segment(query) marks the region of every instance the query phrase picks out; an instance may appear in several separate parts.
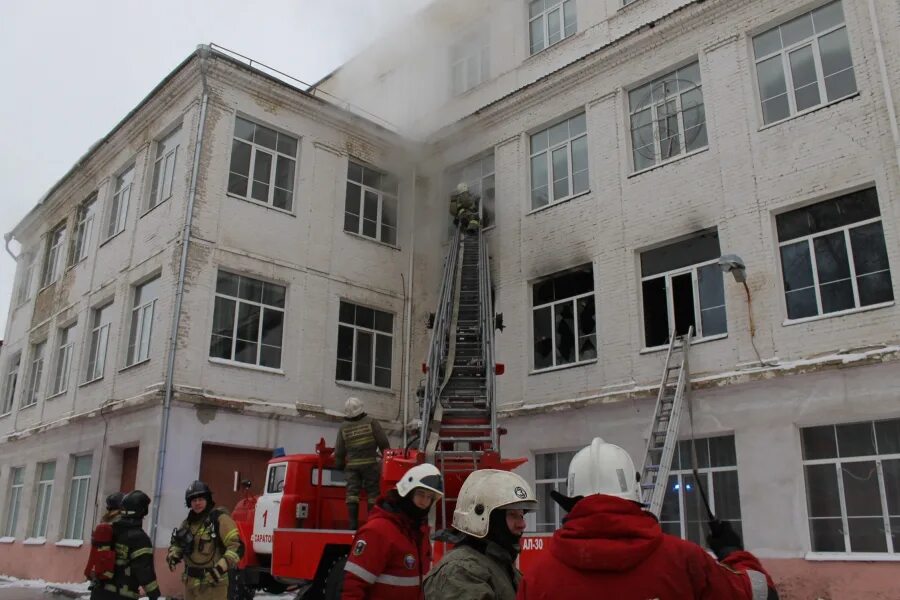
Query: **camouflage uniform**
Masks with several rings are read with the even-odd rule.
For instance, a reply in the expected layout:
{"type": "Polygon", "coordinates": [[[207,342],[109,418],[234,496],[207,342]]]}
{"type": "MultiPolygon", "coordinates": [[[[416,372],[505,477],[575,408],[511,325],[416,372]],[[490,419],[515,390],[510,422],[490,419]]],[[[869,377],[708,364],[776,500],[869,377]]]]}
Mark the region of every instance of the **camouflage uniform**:
{"type": "Polygon", "coordinates": [[[228,588],[228,570],[235,568],[241,557],[242,547],[236,524],[223,507],[210,508],[199,514],[192,511],[180,526],[179,531],[189,531],[192,541],[189,548],[183,548],[175,543],[168,549],[167,561],[171,565],[180,560],[184,559],[185,567],[182,579],[185,585],[185,600],[226,600],[228,588]]]}
{"type": "Polygon", "coordinates": [[[346,418],[339,431],[335,446],[335,466],[345,470],[346,478],[346,500],[350,517],[351,530],[355,528],[361,489],[365,488],[369,509],[373,506],[380,493],[379,487],[381,471],[377,453],[378,450],[385,451],[389,446],[389,441],[378,421],[364,413],[358,416],[346,418]]]}

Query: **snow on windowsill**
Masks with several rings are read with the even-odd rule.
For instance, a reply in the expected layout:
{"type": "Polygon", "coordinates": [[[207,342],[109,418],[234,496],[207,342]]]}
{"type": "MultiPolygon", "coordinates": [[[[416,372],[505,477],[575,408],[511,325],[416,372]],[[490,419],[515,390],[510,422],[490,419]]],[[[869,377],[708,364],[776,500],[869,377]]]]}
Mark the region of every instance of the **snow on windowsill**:
{"type": "Polygon", "coordinates": [[[81,548],[85,541],[78,539],[63,539],[53,544],[58,547],[81,548]]]}
{"type": "Polygon", "coordinates": [[[3,536],[5,537],[0,537],[0,544],[11,544],[15,542],[16,538],[15,537],[7,536],[3,536]]]}
{"type": "Polygon", "coordinates": [[[809,561],[825,561],[848,562],[900,562],[900,555],[896,554],[880,553],[855,553],[837,552],[833,553],[817,552],[808,552],[804,558],[809,561]]]}
{"type": "Polygon", "coordinates": [[[23,545],[43,545],[47,542],[45,537],[39,537],[35,538],[31,537],[33,538],[28,538],[23,541],[23,545]]]}

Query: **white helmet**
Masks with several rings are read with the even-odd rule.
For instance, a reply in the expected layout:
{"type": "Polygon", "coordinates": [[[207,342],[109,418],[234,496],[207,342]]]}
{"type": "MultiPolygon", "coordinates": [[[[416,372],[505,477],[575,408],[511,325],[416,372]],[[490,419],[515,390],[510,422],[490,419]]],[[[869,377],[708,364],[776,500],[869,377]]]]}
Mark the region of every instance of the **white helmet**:
{"type": "Polygon", "coordinates": [[[600,494],[641,502],[634,464],[629,454],[622,448],[616,445],[604,442],[601,437],[595,437],[590,445],[576,453],[569,466],[567,485],[567,493],[569,497],[586,496],[600,494]]]}
{"type": "Polygon", "coordinates": [[[365,411],[362,403],[357,397],[349,397],[345,403],[344,413],[347,418],[353,418],[359,416],[365,411]]]}
{"type": "Polygon", "coordinates": [[[457,530],[477,538],[484,538],[488,533],[490,525],[490,517],[493,509],[510,509],[535,510],[538,504],[527,482],[519,475],[506,471],[490,469],[483,469],[472,472],[462,485],[454,512],[452,526],[457,530]]]}
{"type": "Polygon", "coordinates": [[[432,464],[425,463],[415,466],[408,470],[396,484],[397,491],[400,496],[405,497],[417,488],[422,488],[436,493],[439,497],[443,495],[443,479],[439,470],[432,464]]]}

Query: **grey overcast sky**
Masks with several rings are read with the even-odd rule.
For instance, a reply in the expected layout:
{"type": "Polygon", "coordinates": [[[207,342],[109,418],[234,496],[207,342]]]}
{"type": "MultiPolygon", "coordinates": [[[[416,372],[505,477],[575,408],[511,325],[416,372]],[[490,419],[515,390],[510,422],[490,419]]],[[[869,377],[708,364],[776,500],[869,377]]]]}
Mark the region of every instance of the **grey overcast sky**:
{"type": "MultiPolygon", "coordinates": [[[[25,2],[2,0],[0,4],[0,70],[3,80],[0,95],[0,232],[9,232],[49,188],[63,176],[93,142],[102,137],[199,44],[212,42],[264,63],[307,82],[314,82],[431,0],[32,0],[25,2]]],[[[15,271],[15,261],[4,251],[0,255],[0,337],[4,334],[15,271]]]]}

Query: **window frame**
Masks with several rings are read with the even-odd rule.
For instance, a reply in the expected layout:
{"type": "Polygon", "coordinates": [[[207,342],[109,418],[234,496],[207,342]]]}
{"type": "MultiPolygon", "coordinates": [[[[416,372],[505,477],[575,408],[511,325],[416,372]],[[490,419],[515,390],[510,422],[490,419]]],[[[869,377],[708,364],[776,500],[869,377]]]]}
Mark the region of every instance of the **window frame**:
{"type": "Polygon", "coordinates": [[[22,501],[22,496],[24,492],[25,466],[11,466],[8,479],[9,483],[6,506],[3,523],[3,530],[2,537],[15,538],[22,501]],[[20,475],[20,480],[16,482],[16,475],[20,475]]]}
{"type": "MultiPolygon", "coordinates": [[[[843,7],[843,0],[836,0],[841,6],[843,21],[820,32],[813,27],[813,34],[788,46],[783,45],[779,50],[757,57],[753,40],[774,30],[779,30],[779,38],[781,27],[799,18],[810,15],[817,11],[833,3],[829,2],[810,10],[777,23],[750,36],[750,48],[753,59],[753,84],[756,91],[758,101],[756,110],[761,123],[761,128],[767,128],[851,97],[859,93],[859,83],[856,77],[856,65],[853,60],[852,49],[852,42],[843,7]],[[846,28],[851,66],[830,75],[832,76],[852,69],[856,89],[848,94],[830,100],[827,93],[819,43],[820,38],[846,28]],[[785,88],[785,92],[788,102],[788,116],[767,123],[763,106],[764,102],[778,97],[782,94],[763,99],[759,78],[759,64],[779,56],[785,88]],[[798,111],[790,55],[807,46],[811,47],[817,87],[820,99],[819,103],[798,111]]],[[[808,87],[813,84],[808,84],[801,87],[808,87]]]]}
{"type": "Polygon", "coordinates": [[[56,460],[38,463],[36,476],[35,491],[34,517],[31,525],[30,538],[37,539],[46,539],[47,529],[52,505],[56,466],[56,460]],[[45,479],[44,469],[48,467],[53,468],[53,472],[49,479],[45,479]]]}
{"type": "Polygon", "coordinates": [[[214,290],[213,299],[213,320],[211,324],[210,345],[208,352],[208,358],[213,361],[241,367],[265,370],[279,373],[283,372],[285,342],[284,333],[286,319],[288,286],[241,274],[225,269],[218,269],[216,273],[216,283],[222,274],[236,278],[235,285],[238,290],[238,295],[234,296],[218,291],[218,284],[214,290]],[[240,308],[241,304],[253,306],[260,308],[256,341],[256,361],[252,363],[240,361],[235,359],[237,349],[240,308]],[[231,336],[231,358],[216,357],[211,355],[213,338],[218,335],[215,331],[216,301],[220,298],[226,301],[234,303],[231,336]],[[282,334],[278,348],[280,353],[279,366],[275,367],[260,364],[263,346],[275,347],[271,344],[263,344],[264,311],[281,312],[282,334]],[[280,307],[274,304],[251,300],[240,297],[240,279],[247,279],[266,286],[276,286],[283,289],[284,301],[284,306],[280,307]]]}
{"type": "Polygon", "coordinates": [[[531,16],[531,7],[532,1],[526,2],[526,13],[528,37],[529,56],[534,56],[577,34],[578,30],[577,2],[573,0],[559,0],[549,8],[544,6],[538,14],[531,16]],[[550,43],[549,19],[550,13],[559,12],[559,31],[560,39],[550,43]],[[532,25],[536,20],[541,20],[541,47],[535,48],[532,25]],[[571,7],[573,14],[573,21],[574,30],[567,35],[565,13],[567,7],[571,7]]]}
{"type": "Polygon", "coordinates": [[[399,232],[400,202],[399,177],[351,157],[348,162],[345,191],[344,218],[343,228],[344,232],[394,248],[399,248],[399,232]],[[365,202],[367,191],[377,196],[376,234],[375,238],[364,233],[365,220],[365,202]],[[385,226],[383,222],[385,198],[393,200],[395,208],[395,224],[386,226],[394,230],[395,241],[391,242],[383,240],[383,230],[385,226]],[[388,179],[395,182],[395,193],[383,185],[387,189],[380,189],[364,183],[366,169],[376,173],[381,181],[388,179]],[[347,199],[349,195],[351,185],[360,187],[359,202],[359,213],[355,214],[348,210],[347,199]],[[351,215],[358,219],[357,231],[348,230],[347,218],[351,215]],[[360,169],[361,181],[350,179],[350,173],[354,165],[360,169]]]}
{"type": "Polygon", "coordinates": [[[487,81],[490,77],[490,40],[486,26],[475,31],[471,31],[449,47],[448,54],[450,81],[449,87],[451,96],[456,97],[463,95],[487,81]],[[477,76],[472,84],[472,68],[477,64],[477,76]],[[459,67],[461,87],[457,88],[457,67],[459,67]]]}
{"type": "MultiPolygon", "coordinates": [[[[892,535],[891,518],[897,519],[898,515],[891,515],[888,505],[887,490],[883,467],[884,461],[900,460],[900,452],[890,453],[881,453],[878,448],[878,436],[875,430],[875,425],[880,422],[891,421],[896,419],[880,419],[857,422],[840,423],[824,425],[833,431],[837,456],[828,458],[808,459],[801,452],[801,462],[805,496],[806,524],[808,529],[811,553],[822,556],[857,556],[894,557],[900,556],[900,545],[895,546],[892,535]],[[875,462],[882,522],[884,528],[886,552],[880,552],[868,550],[856,551],[852,550],[849,518],[873,519],[879,516],[848,515],[847,503],[844,484],[843,464],[875,462]],[[838,518],[831,516],[811,517],[809,505],[810,490],[806,466],[834,465],[840,511],[841,528],[843,535],[844,549],[839,551],[825,550],[818,550],[813,547],[813,538],[812,521],[838,518]],[[870,425],[875,454],[840,456],[840,445],[837,429],[841,425],[870,425]]],[[[814,429],[818,426],[799,427],[801,442],[801,450],[803,450],[803,430],[814,429]]]]}
{"type": "MultiPolygon", "coordinates": [[[[535,497],[540,497],[541,486],[551,486],[552,490],[566,495],[568,486],[568,464],[560,471],[560,458],[564,455],[569,455],[569,464],[578,450],[557,450],[559,451],[534,452],[535,476],[534,483],[535,497]],[[539,456],[544,457],[552,456],[555,464],[556,477],[538,477],[537,468],[539,456]]],[[[535,513],[533,532],[538,534],[545,533],[551,533],[561,527],[565,511],[553,501],[552,506],[554,513],[555,523],[538,522],[541,507],[535,513]]]]}
{"type": "Polygon", "coordinates": [[[10,414],[15,404],[15,399],[21,366],[22,352],[18,351],[12,355],[6,363],[3,385],[3,404],[0,408],[0,416],[2,416],[10,414]]]}
{"type": "Polygon", "coordinates": [[[528,164],[529,186],[529,207],[528,214],[539,211],[581,195],[589,193],[591,189],[590,171],[590,153],[588,141],[587,111],[581,110],[574,114],[554,122],[528,135],[528,145],[529,157],[528,164]],[[567,189],[568,193],[560,197],[555,197],[554,183],[553,153],[565,147],[567,163],[566,168],[567,189]],[[542,186],[535,187],[534,172],[534,160],[544,154],[547,179],[547,203],[535,207],[535,190],[542,186]],[[584,139],[586,189],[575,192],[574,180],[575,174],[573,144],[580,139],[584,139]],[[550,130],[564,123],[568,124],[569,130],[568,136],[564,141],[550,144],[549,139],[550,130]],[[533,151],[534,138],[546,132],[548,137],[547,146],[537,151],[533,151]],[[572,136],[570,123],[579,117],[584,117],[584,131],[572,136]]]}
{"type": "Polygon", "coordinates": [[[599,358],[599,331],[596,313],[597,305],[597,289],[593,263],[587,263],[576,267],[562,271],[531,281],[528,287],[530,299],[530,337],[531,373],[535,374],[549,371],[580,366],[597,362],[599,358]],[[564,304],[571,303],[573,307],[573,330],[575,342],[574,348],[576,356],[580,358],[580,345],[581,337],[578,316],[578,301],[585,298],[592,298],[594,305],[594,345],[595,357],[586,359],[577,359],[572,362],[557,364],[556,359],[557,334],[556,329],[556,307],[564,304]],[[587,266],[590,267],[592,286],[591,290],[561,299],[549,301],[538,305],[534,305],[534,287],[549,281],[561,278],[576,272],[587,266]],[[550,307],[551,343],[551,353],[553,364],[546,367],[537,367],[535,363],[535,312],[550,307]]]}
{"type": "Polygon", "coordinates": [[[175,176],[179,151],[182,142],[183,124],[179,123],[159,137],[154,140],[154,158],[153,167],[150,171],[148,198],[145,213],[149,212],[171,198],[174,192],[175,184],[175,176]],[[165,147],[168,142],[174,142],[174,148],[165,147]],[[160,153],[163,148],[166,153],[160,153]]]}
{"type": "Polygon", "coordinates": [[[41,289],[48,287],[56,282],[59,278],[63,269],[61,267],[61,262],[65,260],[64,252],[66,237],[66,223],[62,222],[49,231],[46,242],[44,254],[44,264],[41,279],[41,289]]]}
{"type": "MultiPolygon", "coordinates": [[[[709,148],[709,132],[703,88],[702,74],[699,59],[695,59],[641,84],[630,87],[627,96],[628,107],[629,145],[631,151],[632,175],[656,168],[702,151],[709,148]],[[635,130],[645,126],[634,127],[635,115],[650,110],[650,124],[653,136],[652,146],[654,153],[651,164],[638,167],[634,155],[639,152],[634,139],[635,130]],[[677,134],[666,139],[678,138],[680,151],[663,158],[662,146],[663,142],[660,133],[660,123],[659,108],[675,101],[675,116],[677,127],[677,134]],[[664,98],[657,100],[653,92],[660,83],[667,90],[665,82],[670,78],[674,81],[687,81],[677,77],[678,72],[686,70],[696,65],[698,80],[692,87],[682,90],[679,83],[678,89],[671,93],[666,93],[664,98]],[[691,110],[699,108],[703,111],[703,122],[691,128],[706,136],[706,142],[702,145],[688,150],[684,117],[685,110],[691,110]],[[648,85],[650,86],[651,99],[648,105],[633,106],[630,94],[648,85]],[[683,96],[699,90],[700,102],[684,109],[683,96]]],[[[639,148],[649,147],[645,145],[639,148]]]]}
{"type": "Polygon", "coordinates": [[[116,236],[124,231],[127,224],[128,213],[135,181],[136,164],[132,163],[120,171],[115,177],[111,187],[112,193],[110,197],[109,206],[106,219],[106,226],[104,232],[104,242],[116,236]],[[120,186],[128,178],[128,184],[120,186]]]}
{"type": "Polygon", "coordinates": [[[27,252],[22,254],[23,261],[22,262],[23,268],[19,275],[15,295],[15,308],[22,306],[31,299],[32,295],[31,291],[32,287],[36,255],[32,252],[27,252]]]}
{"type": "Polygon", "coordinates": [[[45,340],[32,344],[29,356],[27,386],[20,401],[20,409],[23,409],[35,406],[40,398],[40,390],[43,377],[44,359],[44,354],[46,347],[46,339],[45,340]]]}
{"type": "Polygon", "coordinates": [[[233,122],[231,150],[229,154],[228,177],[226,183],[226,191],[228,196],[247,201],[291,214],[294,214],[296,187],[296,181],[299,171],[299,158],[301,147],[301,137],[261,123],[254,119],[237,114],[233,122]],[[257,126],[275,132],[277,136],[284,136],[290,138],[296,146],[296,153],[292,156],[279,150],[278,138],[276,137],[275,149],[260,144],[255,141],[237,137],[237,123],[238,119],[254,126],[254,140],[257,126]],[[271,155],[272,158],[266,183],[268,188],[267,197],[265,201],[253,197],[253,185],[255,181],[255,170],[258,151],[271,155]],[[232,170],[234,155],[235,142],[250,145],[250,156],[247,175],[232,170]],[[290,191],[276,186],[279,157],[293,161],[293,175],[290,182],[292,186],[290,191]],[[244,196],[231,190],[230,180],[232,174],[247,178],[247,192],[244,196]],[[290,192],[289,204],[286,208],[274,205],[276,188],[290,192]]]}
{"type": "Polygon", "coordinates": [[[132,286],[132,304],[128,343],[126,355],[126,368],[145,362],[150,360],[150,347],[152,339],[152,331],[156,304],[159,298],[159,288],[153,300],[141,301],[139,292],[154,283],[161,285],[162,280],[159,274],[132,286]],[[146,341],[144,336],[145,322],[149,325],[146,335],[146,341]]]}
{"type": "Polygon", "coordinates": [[[376,308],[347,299],[341,298],[338,307],[336,356],[335,367],[335,382],[342,385],[363,386],[373,389],[391,391],[394,385],[394,361],[395,357],[394,344],[394,330],[396,323],[396,314],[391,311],[376,308]],[[371,335],[371,352],[370,381],[366,382],[357,380],[357,358],[358,340],[360,331],[371,335]],[[373,315],[373,327],[367,327],[356,323],[356,308],[366,309],[389,315],[391,319],[391,329],[390,333],[374,328],[377,314],[373,315]],[[352,353],[350,361],[351,370],[350,379],[339,379],[338,372],[342,363],[347,361],[340,357],[340,336],[342,327],[352,330],[352,353]],[[390,363],[387,370],[390,381],[389,385],[383,386],[376,383],[376,375],[379,369],[383,370],[386,368],[377,366],[377,350],[379,337],[388,339],[388,346],[391,352],[390,363]],[[354,322],[350,323],[341,320],[341,307],[344,303],[353,307],[354,312],[354,322]]]}
{"type": "Polygon", "coordinates": [[[464,178],[466,170],[473,167],[477,164],[481,170],[481,175],[477,176],[479,221],[482,225],[481,230],[486,231],[496,227],[496,170],[495,155],[493,149],[488,154],[484,154],[479,157],[472,158],[457,166],[447,171],[448,193],[452,195],[455,191],[458,184],[463,183],[467,185],[471,193],[473,189],[473,184],[476,180],[464,178]],[[484,197],[485,183],[490,178],[493,195],[490,201],[491,208],[488,212],[491,216],[491,223],[485,223],[485,201],[484,197]],[[491,169],[487,172],[486,166],[489,161],[491,169]]]}
{"type": "Polygon", "coordinates": [[[78,456],[72,456],[71,476],[67,493],[68,498],[66,505],[65,526],[62,539],[67,540],[84,540],[84,526],[87,521],[88,502],[91,483],[91,473],[93,466],[93,454],[86,454],[78,456]],[[89,459],[87,475],[77,475],[78,461],[86,458],[89,459]],[[81,514],[79,518],[79,499],[81,499],[80,508],[81,514]]]}
{"type": "Polygon", "coordinates": [[[52,397],[63,394],[68,390],[71,368],[72,356],[75,344],[74,337],[76,324],[72,324],[58,329],[55,347],[53,367],[53,381],[51,390],[47,397],[52,397]]]}
{"type": "Polygon", "coordinates": [[[105,370],[108,351],[109,335],[112,319],[102,322],[103,311],[113,308],[113,301],[92,309],[91,320],[91,333],[87,340],[88,345],[87,350],[84,380],[83,385],[104,378],[105,370]],[[94,343],[95,337],[98,341],[95,347],[94,343]]]}
{"type": "Polygon", "coordinates": [[[89,254],[89,247],[92,239],[94,222],[98,203],[98,196],[97,192],[93,192],[90,196],[80,203],[77,209],[74,231],[70,241],[69,255],[67,263],[67,267],[72,267],[86,259],[89,254]]]}

